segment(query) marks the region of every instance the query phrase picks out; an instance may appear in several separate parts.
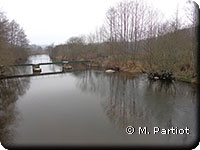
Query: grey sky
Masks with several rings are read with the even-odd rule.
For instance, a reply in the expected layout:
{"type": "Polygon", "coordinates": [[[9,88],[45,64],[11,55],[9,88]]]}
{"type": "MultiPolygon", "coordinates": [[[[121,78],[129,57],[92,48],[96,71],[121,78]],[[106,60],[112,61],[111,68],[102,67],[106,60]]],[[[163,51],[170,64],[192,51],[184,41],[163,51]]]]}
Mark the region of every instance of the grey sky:
{"type": "MultiPolygon", "coordinates": [[[[7,17],[11,20],[13,19],[23,27],[31,44],[42,44],[40,45],[55,43],[53,44],[57,44],[64,43],[69,37],[74,36],[85,35],[95,31],[96,28],[101,26],[105,19],[105,14],[109,7],[114,5],[123,0],[0,0],[0,9],[5,12],[7,17]]],[[[186,0],[146,0],[150,3],[164,13],[167,18],[173,15],[176,9],[178,2],[181,10],[186,0]]],[[[196,0],[197,4],[200,0],[196,0]]]]}

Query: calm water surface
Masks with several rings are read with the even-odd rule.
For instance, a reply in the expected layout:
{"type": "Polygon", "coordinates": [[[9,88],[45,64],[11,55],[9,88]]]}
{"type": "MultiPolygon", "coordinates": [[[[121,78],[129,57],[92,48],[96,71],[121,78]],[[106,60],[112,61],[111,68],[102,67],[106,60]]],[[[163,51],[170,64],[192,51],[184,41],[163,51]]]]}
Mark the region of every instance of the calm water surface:
{"type": "MultiPolygon", "coordinates": [[[[102,71],[88,70],[76,71],[62,74],[15,79],[4,80],[0,81],[3,86],[0,90],[0,139],[3,145],[11,145],[15,146],[28,145],[108,145],[188,145],[194,143],[197,137],[197,104],[196,100],[197,90],[196,86],[190,84],[178,82],[169,85],[159,82],[150,82],[145,75],[135,76],[121,73],[107,74],[102,71]],[[190,134],[174,135],[153,134],[153,127],[158,127],[168,129],[172,127],[184,128],[188,126],[190,134]],[[126,133],[126,126],[135,126],[135,133],[131,135],[126,133]],[[150,134],[138,134],[138,127],[146,127],[150,134]]],[[[46,62],[51,62],[49,56],[44,55],[30,57],[29,61],[33,63],[46,62]]],[[[61,67],[53,65],[42,66],[42,72],[46,72],[61,71],[61,67]]],[[[32,73],[31,67],[27,67],[26,69],[22,69],[21,73],[32,73]]]]}

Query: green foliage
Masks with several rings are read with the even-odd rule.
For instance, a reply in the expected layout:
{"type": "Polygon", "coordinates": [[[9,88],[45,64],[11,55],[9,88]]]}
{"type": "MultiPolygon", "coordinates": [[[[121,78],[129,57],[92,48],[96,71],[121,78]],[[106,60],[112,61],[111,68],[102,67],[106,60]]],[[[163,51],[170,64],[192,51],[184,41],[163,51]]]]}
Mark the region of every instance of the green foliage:
{"type": "Polygon", "coordinates": [[[177,76],[176,79],[180,81],[187,82],[191,83],[192,79],[188,77],[183,77],[177,76]]]}

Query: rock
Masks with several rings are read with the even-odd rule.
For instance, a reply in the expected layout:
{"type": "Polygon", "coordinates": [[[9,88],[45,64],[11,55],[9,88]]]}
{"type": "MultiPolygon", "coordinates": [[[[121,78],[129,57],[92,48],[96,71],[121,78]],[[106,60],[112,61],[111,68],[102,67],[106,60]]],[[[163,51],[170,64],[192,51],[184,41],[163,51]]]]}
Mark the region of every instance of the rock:
{"type": "Polygon", "coordinates": [[[64,65],[63,68],[65,70],[69,70],[73,69],[73,67],[69,65],[64,65]]]}
{"type": "Polygon", "coordinates": [[[116,66],[114,67],[107,68],[107,70],[112,70],[116,72],[119,72],[120,70],[120,68],[116,66]]]}
{"type": "Polygon", "coordinates": [[[154,78],[155,80],[159,80],[159,77],[155,76],[154,78]]]}
{"type": "Polygon", "coordinates": [[[41,72],[41,68],[40,67],[34,66],[33,68],[33,72],[41,72]]]}
{"type": "Polygon", "coordinates": [[[114,73],[116,71],[109,69],[104,72],[108,73],[114,73]]]}

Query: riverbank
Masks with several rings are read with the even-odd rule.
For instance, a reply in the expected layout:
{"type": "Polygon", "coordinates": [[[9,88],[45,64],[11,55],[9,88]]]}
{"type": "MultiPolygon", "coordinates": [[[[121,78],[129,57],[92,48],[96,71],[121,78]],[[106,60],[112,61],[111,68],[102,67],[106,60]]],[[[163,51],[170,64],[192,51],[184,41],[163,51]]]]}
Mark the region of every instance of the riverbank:
{"type": "MultiPolygon", "coordinates": [[[[91,59],[91,67],[100,68],[104,70],[109,69],[107,68],[112,68],[116,67],[120,68],[121,73],[122,72],[125,72],[133,74],[148,73],[151,71],[147,69],[148,66],[143,63],[139,62],[141,61],[136,61],[134,62],[130,60],[124,61],[120,61],[116,59],[112,59],[108,57],[108,58],[99,57],[95,59],[91,59]]],[[[176,81],[186,82],[188,83],[197,84],[197,76],[194,77],[184,76],[184,71],[178,71],[173,74],[176,74],[172,77],[174,77],[176,81]]],[[[55,57],[50,58],[54,61],[58,61],[69,60],[66,56],[58,56],[56,57],[55,57]]],[[[79,58],[77,59],[81,61],[85,59],[82,58],[79,58]]],[[[155,64],[153,69],[156,70],[156,66],[155,64]]]]}
{"type": "Polygon", "coordinates": [[[193,78],[185,77],[178,76],[174,78],[178,81],[179,81],[190,83],[195,84],[199,83],[197,82],[197,78],[193,78]]]}

